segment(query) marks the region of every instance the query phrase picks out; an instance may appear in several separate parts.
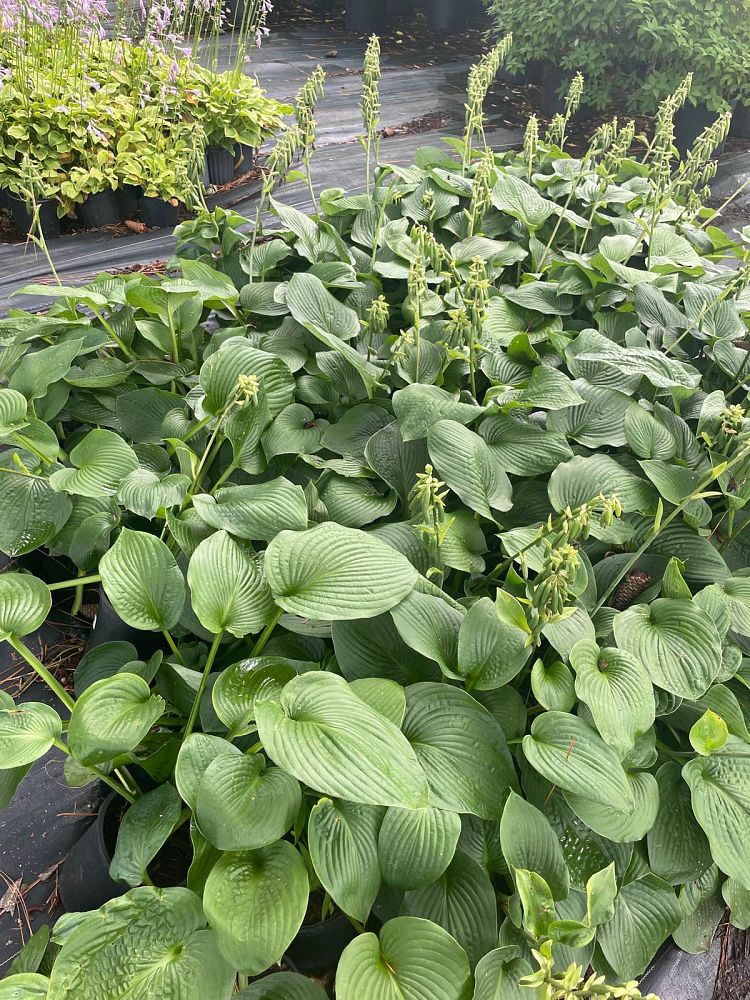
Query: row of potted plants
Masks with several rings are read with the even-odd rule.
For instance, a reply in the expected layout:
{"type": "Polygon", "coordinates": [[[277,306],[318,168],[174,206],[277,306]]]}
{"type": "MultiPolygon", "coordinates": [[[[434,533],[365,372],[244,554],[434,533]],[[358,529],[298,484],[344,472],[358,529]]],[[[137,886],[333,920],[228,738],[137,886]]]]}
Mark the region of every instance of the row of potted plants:
{"type": "MultiPolygon", "coordinates": [[[[750,925],[750,707],[744,661],[750,639],[746,500],[750,494],[747,339],[750,277],[748,235],[730,241],[695,196],[720,136],[710,131],[688,162],[674,162],[673,117],[687,89],[665,102],[647,158],[630,158],[634,127],[608,122],[575,159],[563,150],[577,91],[544,137],[531,119],[522,151],[494,153],[483,145],[481,104],[508,43],[472,70],[464,135],[442,151],[426,146],[410,166],[369,168],[367,194],[325,189],[313,217],[272,199],[291,162],[288,135],[264,191],[282,227],[267,234],[221,208],[181,225],[167,276],[106,275],[83,288],[44,286],[56,302],[43,317],[17,308],[0,325],[13,352],[0,393],[0,549],[16,562],[0,578],[0,635],[49,686],[60,704],[3,701],[0,711],[0,764],[4,801],[52,746],[65,756],[68,781],[110,788],[109,901],[93,912],[69,914],[22,952],[4,988],[27,998],[101,1000],[164,993],[214,1000],[325,996],[315,983],[288,971],[260,978],[294,948],[304,920],[336,913],[337,1000],[639,997],[635,981],[670,934],[688,952],[707,949],[726,908],[737,927],[750,925]],[[89,644],[70,692],[32,651],[28,640],[64,594],[76,609],[90,586],[101,586],[100,616],[121,630],[89,644]],[[71,576],[62,580],[24,562],[40,550],[68,562],[71,576]]],[[[377,121],[376,45],[367,55],[363,129],[371,140],[377,121]]],[[[309,142],[315,125],[300,113],[299,143],[309,142]]]]}
{"type": "Polygon", "coordinates": [[[50,220],[77,212],[86,224],[103,224],[122,215],[115,193],[132,200],[134,188],[142,189],[146,211],[153,200],[174,205],[191,200],[208,163],[210,182],[225,183],[232,178],[237,145],[244,159],[281,125],[282,116],[291,109],[266,97],[255,81],[244,73],[244,45],[238,41],[236,63],[224,71],[197,62],[212,38],[199,37],[191,50],[184,39],[151,32],[134,42],[124,37],[100,37],[106,27],[103,19],[97,30],[72,30],[67,15],[52,15],[40,25],[29,5],[0,28],[0,58],[4,67],[0,99],[0,186],[23,205],[48,203],[50,220]]]}
{"type": "Polygon", "coordinates": [[[511,30],[517,40],[507,65],[510,73],[530,72],[546,86],[545,110],[554,113],[571,77],[579,71],[587,78],[587,107],[600,111],[619,105],[632,114],[653,115],[664,96],[673,91],[689,71],[694,77],[688,106],[677,116],[677,141],[684,152],[700,131],[723,111],[735,108],[734,130],[738,136],[750,136],[750,4],[745,0],[717,0],[711,3],[695,0],[688,2],[640,0],[624,5],[614,0],[577,3],[573,9],[563,0],[544,0],[531,9],[519,0],[490,0],[489,11],[499,38],[511,30]]]}

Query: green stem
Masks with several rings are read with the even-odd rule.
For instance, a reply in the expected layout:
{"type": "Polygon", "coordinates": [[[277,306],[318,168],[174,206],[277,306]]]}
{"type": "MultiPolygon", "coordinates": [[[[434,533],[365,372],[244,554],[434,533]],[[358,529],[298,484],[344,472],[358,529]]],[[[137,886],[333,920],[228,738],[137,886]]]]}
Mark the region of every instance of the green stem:
{"type": "Polygon", "coordinates": [[[161,631],[175,657],[182,666],[185,666],[184,661],[174,640],[169,631],[165,629],[161,631]]]}
{"type": "Polygon", "coordinates": [[[270,621],[266,626],[256,642],[251,652],[251,657],[258,656],[263,650],[283,613],[283,608],[276,608],[274,615],[270,621]]]}
{"type": "MultiPolygon", "coordinates": [[[[87,765],[89,769],[96,774],[97,778],[107,785],[114,791],[132,805],[136,800],[135,796],[119,782],[112,778],[95,765],[87,765]]],[[[73,756],[70,750],[62,741],[54,740],[54,746],[60,750],[67,756],[73,756]]]]}
{"type": "Polygon", "coordinates": [[[137,360],[136,355],[132,351],[117,334],[101,313],[97,308],[90,304],[91,310],[110,336],[125,355],[133,360],[137,360]]]}
{"type": "Polygon", "coordinates": [[[193,731],[207,683],[224,633],[220,630],[215,636],[205,664],[203,673],[190,713],[183,736],[183,744],[193,731]]]}
{"type": "Polygon", "coordinates": [[[92,574],[92,575],[48,584],[48,590],[53,591],[75,587],[82,587],[89,584],[101,582],[102,578],[100,574],[92,574]]]}
{"type": "Polygon", "coordinates": [[[73,699],[48,669],[20,639],[14,636],[9,636],[7,641],[26,661],[55,694],[65,707],[70,711],[74,709],[75,703],[73,699]]]}

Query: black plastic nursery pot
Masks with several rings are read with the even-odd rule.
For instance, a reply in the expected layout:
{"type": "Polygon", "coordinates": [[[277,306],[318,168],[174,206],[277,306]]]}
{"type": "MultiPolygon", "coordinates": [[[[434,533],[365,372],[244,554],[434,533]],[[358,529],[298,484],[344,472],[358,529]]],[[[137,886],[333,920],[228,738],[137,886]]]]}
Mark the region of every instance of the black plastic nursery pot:
{"type": "MultiPolygon", "coordinates": [[[[677,112],[674,119],[675,137],[675,145],[682,156],[691,148],[695,141],[704,129],[714,124],[720,115],[718,111],[711,110],[703,103],[695,105],[686,104],[677,112]]],[[[716,151],[717,156],[723,151],[724,143],[716,151]]]]}
{"type": "Polygon", "coordinates": [[[179,205],[156,197],[142,196],[140,203],[141,220],[148,228],[173,228],[177,223],[179,211],[179,205]]]}
{"type": "Polygon", "coordinates": [[[240,175],[246,173],[252,169],[255,161],[255,148],[242,143],[236,143],[234,154],[234,175],[240,175]]]}
{"type": "Polygon", "coordinates": [[[138,209],[139,200],[142,194],[142,189],[134,185],[124,185],[117,189],[115,193],[121,217],[125,219],[133,219],[138,209]]]}
{"type": "Polygon", "coordinates": [[[461,31],[466,27],[469,20],[476,14],[472,4],[458,0],[428,0],[427,12],[428,16],[428,28],[433,31],[447,34],[461,31]]]}
{"type": "Polygon", "coordinates": [[[95,820],[76,843],[65,861],[59,876],[58,889],[62,904],[69,913],[96,909],[108,901],[124,894],[130,887],[124,883],[117,883],[110,878],[109,869],[112,858],[112,852],[105,837],[105,828],[116,818],[116,813],[122,809],[124,802],[115,792],[111,792],[103,801],[95,820]]]}
{"type": "Polygon", "coordinates": [[[0,209],[9,208],[10,206],[10,196],[8,191],[4,188],[0,188],[0,209]]]}
{"type": "Polygon", "coordinates": [[[136,629],[129,625],[120,618],[100,585],[99,590],[99,601],[96,615],[86,643],[86,652],[108,642],[129,642],[135,646],[142,658],[148,658],[158,649],[162,648],[162,638],[158,633],[148,632],[136,629]]]}
{"type": "Polygon", "coordinates": [[[746,139],[750,138],[750,105],[739,102],[734,110],[730,130],[730,137],[746,139]]]}
{"type": "Polygon", "coordinates": [[[93,194],[90,194],[78,208],[78,216],[81,222],[88,228],[98,228],[102,226],[115,224],[121,221],[122,217],[119,203],[113,190],[107,190],[93,194]]]}
{"type": "Polygon", "coordinates": [[[388,12],[385,0],[346,0],[346,31],[361,33],[382,31],[387,24],[388,12]]]}
{"type": "MultiPolygon", "coordinates": [[[[11,194],[9,198],[12,215],[16,232],[21,239],[26,238],[31,230],[34,218],[33,207],[25,202],[25,200],[11,194]]],[[[60,237],[60,220],[57,214],[57,204],[51,200],[46,200],[39,203],[39,224],[45,239],[60,237]]]]}
{"type": "Polygon", "coordinates": [[[206,159],[210,184],[220,185],[228,183],[234,178],[234,165],[235,159],[232,151],[223,147],[212,145],[206,147],[206,159]]]}
{"type": "Polygon", "coordinates": [[[345,915],[339,913],[324,921],[303,926],[285,953],[285,959],[294,970],[307,975],[322,975],[335,969],[345,948],[354,938],[357,932],[345,915]]]}

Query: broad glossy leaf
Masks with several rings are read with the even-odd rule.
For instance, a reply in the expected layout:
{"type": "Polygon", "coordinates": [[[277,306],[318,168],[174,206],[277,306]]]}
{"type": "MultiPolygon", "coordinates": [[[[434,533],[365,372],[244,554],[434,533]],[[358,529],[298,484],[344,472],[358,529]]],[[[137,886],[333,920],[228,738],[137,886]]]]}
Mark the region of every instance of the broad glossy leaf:
{"type": "Polygon", "coordinates": [[[49,978],[36,973],[19,973],[8,977],[0,981],[0,1000],[47,1000],[49,984],[49,978]]]}
{"type": "Polygon", "coordinates": [[[497,948],[483,957],[475,969],[475,988],[472,1000],[528,1000],[528,990],[519,985],[520,979],[532,972],[532,967],[524,958],[516,957],[515,948],[497,948]]]}
{"type": "Polygon", "coordinates": [[[271,619],[275,606],[258,557],[242,543],[237,542],[222,529],[201,542],[191,557],[187,573],[193,609],[204,628],[215,634],[226,631],[240,638],[260,631],[271,619]]]}
{"type": "Polygon", "coordinates": [[[99,567],[105,592],[120,618],[134,628],[154,631],[169,630],[180,620],[185,600],[185,583],[174,557],[164,542],[153,535],[124,528],[110,550],[102,557],[99,567]]]}
{"type": "Polygon", "coordinates": [[[500,465],[507,473],[520,476],[536,476],[552,470],[558,465],[572,458],[572,452],[564,435],[547,431],[535,423],[510,415],[497,414],[484,419],[478,429],[481,435],[487,442],[500,465]]]}
{"type": "Polygon", "coordinates": [[[382,542],[356,529],[345,528],[332,522],[328,522],[304,532],[282,531],[268,546],[265,563],[265,573],[277,603],[287,611],[319,621],[336,621],[375,617],[393,607],[411,590],[416,579],[416,571],[406,558],[382,542]]]}
{"type": "Polygon", "coordinates": [[[224,529],[236,537],[253,541],[269,541],[283,530],[303,531],[308,525],[307,510],[303,489],[281,477],[269,482],[244,486],[231,486],[220,489],[215,496],[200,494],[193,497],[193,504],[203,521],[217,529],[224,529]]]}
{"type": "Polygon", "coordinates": [[[559,841],[544,814],[512,790],[504,808],[500,826],[500,835],[503,854],[510,869],[524,869],[534,871],[541,875],[547,883],[555,899],[565,899],[569,890],[569,875],[559,841]]]}
{"type": "Polygon", "coordinates": [[[282,359],[253,347],[244,338],[234,337],[223,342],[218,350],[205,361],[200,371],[200,383],[206,393],[205,406],[209,413],[219,414],[236,398],[240,376],[253,376],[261,383],[270,418],[274,417],[286,406],[294,401],[294,378],[289,368],[282,359]]]}
{"type": "Polygon", "coordinates": [[[0,640],[13,636],[21,637],[37,630],[44,622],[51,609],[52,603],[51,593],[46,585],[40,580],[28,574],[12,573],[2,573],[0,577],[0,640]]]}
{"type": "Polygon", "coordinates": [[[573,647],[569,658],[576,673],[575,685],[577,697],[588,705],[599,733],[607,744],[612,746],[621,757],[631,750],[637,737],[648,730],[654,722],[655,706],[652,684],[647,671],[636,658],[622,650],[610,647],[601,648],[594,642],[584,640],[573,647]]]}
{"type": "Polygon", "coordinates": [[[750,889],[750,760],[727,752],[713,756],[697,758],[684,765],[682,775],[690,788],[693,811],[709,842],[713,859],[720,868],[746,889],[750,889]]]}
{"type": "Polygon", "coordinates": [[[614,620],[614,631],[617,645],[634,656],[647,669],[654,684],[676,695],[693,700],[700,698],[706,691],[719,672],[721,665],[721,643],[715,624],[707,613],[691,601],[660,598],[648,605],[637,605],[629,608],[614,620]]]}
{"type": "Polygon", "coordinates": [[[635,805],[631,809],[623,806],[618,808],[593,800],[588,793],[564,792],[566,802],[586,825],[600,835],[615,843],[629,843],[641,840],[652,827],[658,811],[659,799],[658,785],[653,775],[645,771],[627,772],[627,782],[635,805]]]}
{"type": "Polygon", "coordinates": [[[0,521],[0,550],[11,556],[17,556],[31,551],[51,541],[63,528],[70,517],[74,507],[68,494],[54,492],[46,480],[16,474],[0,473],[0,504],[4,514],[0,521]]]}
{"type": "Polygon", "coordinates": [[[129,891],[125,896],[112,900],[77,924],[67,937],[53,967],[50,985],[50,997],[98,1000],[112,995],[113,973],[116,969],[117,990],[131,1000],[151,1000],[156,996],[179,1000],[225,1000],[230,995],[236,972],[218,953],[216,934],[208,928],[199,897],[185,888],[158,889],[145,886],[129,891]]]}
{"type": "Polygon", "coordinates": [[[496,519],[492,511],[507,511],[512,505],[512,486],[496,455],[482,437],[454,420],[439,420],[430,427],[427,436],[428,450],[440,477],[460,498],[468,506],[490,520],[496,519]]]}
{"type": "Polygon", "coordinates": [[[223,851],[252,850],[266,846],[283,837],[291,828],[301,803],[301,791],[295,778],[275,766],[267,766],[262,754],[239,755],[229,752],[221,754],[209,763],[200,780],[195,807],[195,816],[202,832],[214,846],[223,851]]]}
{"type": "Polygon", "coordinates": [[[298,674],[292,661],[281,657],[264,656],[241,661],[221,670],[212,689],[212,702],[218,717],[229,729],[232,736],[243,735],[254,730],[255,704],[260,699],[277,699],[284,685],[298,674]]]}
{"type": "Polygon", "coordinates": [[[99,764],[135,749],[164,712],[166,705],[160,696],[152,694],[146,681],[133,674],[121,673],[114,676],[96,681],[78,699],[72,714],[68,731],[68,742],[71,750],[79,762],[86,765],[99,764]]]}
{"type": "Polygon", "coordinates": [[[367,919],[380,887],[381,875],[378,863],[378,834],[384,813],[383,808],[323,798],[311,809],[308,830],[308,846],[313,867],[323,887],[340,909],[364,924],[367,919]]]}
{"type": "Polygon", "coordinates": [[[647,836],[649,862],[652,869],[657,875],[674,885],[695,880],[711,865],[711,853],[705,834],[696,820],[691,804],[690,789],[681,776],[681,766],[675,762],[669,762],[662,765],[656,774],[659,791],[659,809],[655,820],[647,836]]]}
{"type": "Polygon", "coordinates": [[[568,507],[575,508],[590,501],[600,494],[617,496],[625,511],[649,511],[656,506],[656,494],[649,482],[637,476],[618,463],[615,459],[603,454],[596,454],[589,457],[577,456],[556,468],[549,479],[549,498],[555,510],[561,511],[568,507]]]}
{"type": "Polygon", "coordinates": [[[555,203],[542,197],[534,187],[510,173],[501,173],[492,191],[492,202],[495,208],[516,218],[531,230],[536,230],[552,215],[556,208],[555,203]]]}
{"type": "Polygon", "coordinates": [[[382,479],[398,493],[402,500],[406,501],[419,473],[423,473],[429,458],[425,440],[421,438],[409,441],[403,439],[398,421],[392,421],[372,435],[365,446],[364,457],[367,463],[382,479]]]}
{"type": "Polygon", "coordinates": [[[43,703],[29,702],[14,705],[8,696],[8,705],[4,697],[0,702],[0,767],[2,771],[25,767],[46,754],[56,741],[60,741],[62,730],[62,723],[57,711],[43,703]]]}
{"type": "Polygon", "coordinates": [[[389,884],[404,890],[423,888],[431,884],[443,873],[454,856],[461,830],[461,821],[456,814],[428,806],[420,809],[389,808],[383,818],[378,837],[378,860],[383,879],[389,884]]]}
{"type": "Polygon", "coordinates": [[[391,616],[400,636],[406,644],[421,655],[437,662],[442,672],[448,677],[457,678],[461,676],[458,665],[458,640],[464,616],[463,612],[436,595],[423,593],[413,590],[391,612],[391,616]]]}
{"type": "Polygon", "coordinates": [[[719,923],[724,915],[725,906],[720,889],[720,874],[716,866],[712,865],[704,874],[697,879],[685,885],[680,889],[678,900],[683,920],[673,934],[674,943],[683,951],[693,954],[698,954],[709,951],[714,939],[719,923]]]}
{"type": "Polygon", "coordinates": [[[118,501],[127,509],[145,518],[153,518],[159,509],[179,506],[184,499],[190,484],[190,477],[180,474],[174,474],[161,477],[150,469],[139,468],[125,477],[120,484],[117,494],[118,501]]]}
{"type": "Polygon", "coordinates": [[[109,430],[98,428],[89,432],[83,440],[71,450],[69,458],[74,468],[57,470],[50,477],[50,486],[57,491],[91,497],[99,497],[113,495],[124,478],[139,467],[139,461],[131,447],[117,434],[109,430]]]}
{"type": "Polygon", "coordinates": [[[7,438],[27,424],[27,413],[28,405],[26,397],[21,393],[13,389],[4,388],[0,390],[0,438],[7,438]]]}
{"type": "Polygon", "coordinates": [[[725,902],[730,908],[730,921],[734,927],[745,930],[750,926],[750,890],[743,888],[736,880],[728,878],[722,888],[722,894],[725,902]]]}
{"type": "Polygon", "coordinates": [[[461,622],[458,639],[458,662],[459,672],[466,680],[468,687],[480,690],[488,690],[501,687],[513,679],[527,661],[531,653],[531,647],[527,646],[528,632],[508,623],[499,616],[495,604],[488,598],[482,598],[471,607],[461,622]]]}
{"type": "MultiPolygon", "coordinates": [[[[507,789],[515,783],[515,774],[502,730],[489,712],[465,691],[445,684],[427,682],[413,685],[407,689],[407,712],[402,728],[426,774],[430,789],[430,805],[459,813],[469,812],[486,819],[500,819],[507,789]]],[[[413,808],[418,803],[405,803],[413,808]]]]}
{"type": "Polygon", "coordinates": [[[662,943],[680,924],[681,912],[672,887],[653,874],[647,874],[623,886],[615,899],[615,913],[611,920],[598,929],[598,942],[607,961],[622,982],[640,977],[662,943]]]}
{"type": "Polygon", "coordinates": [[[563,712],[554,711],[544,713],[535,719],[530,734],[523,738],[523,752],[532,767],[550,781],[567,791],[589,796],[591,800],[618,810],[626,811],[633,808],[634,800],[625,772],[615,752],[605,744],[597,732],[579,718],[563,712]]]}
{"type": "Polygon", "coordinates": [[[268,461],[280,455],[312,454],[321,449],[323,433],[328,426],[328,421],[316,418],[312,410],[300,403],[293,403],[283,409],[276,417],[270,426],[264,433],[261,440],[263,450],[268,461]]]}
{"type": "Polygon", "coordinates": [[[394,393],[392,401],[403,441],[407,442],[426,437],[431,427],[439,420],[449,420],[465,425],[470,423],[482,415],[483,409],[477,405],[460,401],[444,390],[436,386],[423,384],[412,384],[394,393]]]}
{"type": "Polygon", "coordinates": [[[278,702],[264,701],[255,707],[260,737],[266,752],[280,767],[323,794],[365,804],[402,806],[408,808],[419,808],[427,804],[427,784],[417,757],[404,736],[394,725],[356,696],[342,678],[326,673],[307,673],[289,682],[281,693],[278,702]]]}
{"type": "Polygon", "coordinates": [[[412,917],[398,917],[387,922],[381,930],[379,938],[371,933],[360,935],[347,946],[340,960],[336,977],[336,993],[338,1000],[417,1000],[468,1000],[471,996],[471,974],[466,953],[450,934],[428,920],[412,917]]]}
{"type": "Polygon", "coordinates": [[[203,903],[205,913],[216,934],[220,953],[232,966],[247,975],[256,976],[279,961],[301,926],[308,904],[309,883],[305,865],[299,853],[289,842],[281,840],[257,851],[223,854],[209,875],[205,887],[203,903]]]}
{"type": "Polygon", "coordinates": [[[242,752],[237,747],[220,737],[202,733],[192,733],[181,745],[175,769],[175,782],[182,798],[191,809],[195,811],[200,785],[203,775],[212,761],[221,755],[229,753],[241,756],[242,752]]]}
{"type": "Polygon", "coordinates": [[[311,979],[294,972],[280,972],[263,978],[236,995],[235,1000],[326,1000],[327,996],[319,985],[311,979]]]}
{"type": "Polygon", "coordinates": [[[399,728],[402,724],[406,708],[406,698],[404,688],[394,681],[375,677],[356,679],[350,682],[350,686],[357,696],[399,728]]]}
{"type": "Polygon", "coordinates": [[[166,783],[146,793],[131,806],[123,816],[117,835],[116,849],[109,868],[110,876],[115,882],[125,882],[132,886],[142,885],[149,865],[173,831],[180,817],[182,803],[179,794],[171,784],[166,783]]]}

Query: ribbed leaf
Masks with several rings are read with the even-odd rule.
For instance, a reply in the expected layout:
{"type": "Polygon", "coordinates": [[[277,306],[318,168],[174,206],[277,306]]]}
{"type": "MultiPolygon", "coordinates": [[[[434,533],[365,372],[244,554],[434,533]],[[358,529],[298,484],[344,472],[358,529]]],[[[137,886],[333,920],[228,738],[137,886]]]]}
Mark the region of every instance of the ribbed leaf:
{"type": "Polygon", "coordinates": [[[52,708],[42,703],[28,702],[16,705],[6,703],[5,696],[0,703],[0,770],[8,770],[23,767],[43,756],[61,736],[62,724],[58,713],[52,708]]]}
{"type": "Polygon", "coordinates": [[[359,936],[346,947],[339,963],[336,979],[336,993],[338,1000],[463,1000],[469,1000],[471,993],[471,976],[468,959],[464,951],[451,935],[430,921],[412,917],[399,917],[387,922],[380,932],[380,938],[370,932],[359,936]]]}
{"type": "Polygon", "coordinates": [[[454,856],[461,830],[461,822],[457,814],[428,806],[420,809],[388,808],[380,828],[378,842],[378,860],[383,879],[390,885],[406,890],[423,888],[431,884],[443,873],[454,856]]]}
{"type": "Polygon", "coordinates": [[[694,759],[684,766],[682,774],[690,789],[693,811],[709,842],[713,859],[720,868],[746,889],[750,889],[750,760],[743,756],[728,753],[694,759]]]}
{"type": "Polygon", "coordinates": [[[289,972],[280,972],[263,978],[235,996],[234,1000],[327,1000],[327,996],[319,985],[312,980],[297,973],[289,972]]]}
{"type": "Polygon", "coordinates": [[[652,874],[648,874],[623,886],[615,899],[615,913],[611,920],[598,929],[598,942],[607,961],[620,981],[635,979],[640,976],[662,943],[677,927],[681,920],[681,912],[673,890],[667,883],[652,874]]]}
{"type": "Polygon", "coordinates": [[[11,556],[27,553],[47,543],[61,531],[70,518],[73,507],[70,496],[52,490],[46,480],[12,474],[0,474],[0,506],[4,514],[0,520],[0,550],[11,556]]]}
{"type": "Polygon", "coordinates": [[[260,631],[273,615],[274,603],[258,557],[242,544],[237,542],[222,529],[200,543],[190,559],[187,575],[193,609],[203,627],[212,633],[227,631],[240,638],[260,631]]]}
{"type": "Polygon", "coordinates": [[[465,678],[469,687],[481,690],[488,690],[501,687],[513,679],[527,661],[531,653],[531,647],[527,645],[528,632],[507,622],[498,615],[495,605],[489,598],[482,598],[473,605],[461,622],[458,640],[458,665],[460,675],[465,678]]]}
{"type": "Polygon", "coordinates": [[[244,735],[254,730],[255,704],[258,699],[277,700],[283,686],[298,674],[292,661],[279,657],[259,657],[241,661],[222,670],[218,675],[212,689],[212,702],[218,717],[229,729],[232,736],[244,735]]]}
{"type": "Polygon", "coordinates": [[[500,826],[500,835],[503,854],[509,868],[531,870],[541,875],[547,883],[555,899],[565,899],[569,890],[569,875],[559,841],[544,814],[511,790],[504,808],[500,826]]]}
{"type": "Polygon", "coordinates": [[[310,618],[316,621],[347,620],[375,617],[394,606],[411,590],[416,578],[416,571],[406,558],[382,542],[356,529],[345,528],[331,521],[304,532],[283,531],[268,546],[265,563],[266,575],[277,602],[288,612],[310,618]]]}
{"type": "Polygon", "coordinates": [[[339,908],[362,923],[367,920],[380,887],[381,875],[378,865],[378,834],[383,816],[383,808],[323,798],[313,808],[309,816],[308,845],[312,864],[322,885],[339,908]]]}
{"type": "Polygon", "coordinates": [[[495,520],[494,511],[507,511],[512,505],[512,486],[496,455],[483,438],[454,420],[439,420],[430,427],[427,436],[429,454],[441,478],[455,492],[466,505],[488,519],[495,520]]]}
{"type": "Polygon", "coordinates": [[[501,468],[508,473],[519,476],[536,476],[550,471],[573,456],[564,434],[548,432],[533,422],[506,415],[493,415],[482,421],[478,431],[489,445],[501,468]]]}
{"type": "Polygon", "coordinates": [[[308,904],[309,883],[305,865],[299,853],[289,842],[283,840],[256,851],[223,854],[209,875],[205,887],[203,903],[205,913],[216,934],[221,954],[232,966],[247,975],[256,976],[279,961],[301,926],[308,904]]]}
{"type": "Polygon", "coordinates": [[[15,975],[11,975],[0,982],[0,1000],[47,1000],[49,984],[49,978],[36,973],[20,973],[15,975]]]}
{"type": "Polygon", "coordinates": [[[303,531],[307,526],[307,508],[302,488],[282,478],[278,478],[269,482],[245,486],[231,486],[219,490],[215,496],[200,494],[193,497],[193,505],[205,522],[217,529],[224,529],[236,537],[254,541],[269,541],[283,530],[303,531]]]}
{"type": "Polygon", "coordinates": [[[181,796],[191,810],[195,811],[201,780],[209,765],[220,755],[230,753],[240,756],[242,752],[235,746],[223,738],[202,733],[192,733],[181,745],[175,769],[175,782],[181,796]]]}
{"type": "Polygon", "coordinates": [[[406,501],[411,490],[415,484],[417,474],[423,472],[429,460],[426,444],[422,438],[411,441],[404,441],[398,421],[393,421],[372,435],[366,444],[364,455],[366,462],[382,479],[398,493],[402,500],[406,501]]]}
{"type": "Polygon", "coordinates": [[[12,389],[2,388],[0,392],[0,438],[6,438],[10,436],[16,431],[24,427],[27,422],[27,400],[23,394],[12,389]]]}
{"type": "Polygon", "coordinates": [[[269,417],[273,418],[286,406],[293,402],[295,385],[293,375],[282,359],[253,347],[243,338],[236,337],[225,340],[217,351],[204,362],[200,372],[200,383],[206,394],[205,406],[209,413],[219,414],[236,396],[240,376],[254,376],[261,383],[268,408],[269,417]]]}
{"type": "Polygon", "coordinates": [[[45,620],[51,609],[52,601],[50,591],[42,581],[28,574],[4,573],[0,577],[0,640],[13,636],[21,637],[37,630],[45,620]]]}
{"type": "Polygon", "coordinates": [[[111,878],[115,881],[124,881],[133,887],[142,884],[146,875],[147,867],[172,833],[180,817],[182,803],[179,794],[171,784],[166,783],[141,796],[127,811],[123,817],[117,835],[116,849],[109,870],[111,878]]]}
{"type": "Polygon", "coordinates": [[[151,694],[148,684],[140,677],[126,672],[96,682],[87,688],[77,701],[71,717],[68,733],[69,746],[78,761],[86,765],[103,763],[136,747],[163,713],[166,706],[161,696],[151,694]]]}
{"type": "Polygon", "coordinates": [[[58,470],[50,476],[50,484],[54,490],[96,498],[114,494],[124,478],[139,467],[139,461],[131,447],[117,434],[112,431],[98,428],[91,431],[70,452],[70,460],[75,468],[58,470]]]}
{"type": "Polygon", "coordinates": [[[392,680],[404,685],[421,680],[433,679],[439,675],[436,665],[407,645],[400,636],[390,614],[385,614],[379,617],[348,622],[334,622],[332,630],[334,649],[342,673],[350,681],[360,678],[379,677],[392,680]]]}
{"type": "Polygon", "coordinates": [[[174,557],[163,541],[153,535],[124,528],[113,546],[102,558],[99,566],[104,589],[116,612],[123,621],[137,629],[157,631],[171,628],[180,620],[185,600],[185,583],[174,557]]]}
{"type": "Polygon", "coordinates": [[[707,839],[697,821],[693,812],[689,787],[682,779],[680,764],[669,762],[662,765],[655,775],[659,790],[659,809],[655,820],[647,836],[649,862],[653,872],[671,884],[680,884],[698,878],[711,864],[711,853],[707,839]]]}
{"type": "Polygon", "coordinates": [[[614,843],[629,843],[641,840],[652,827],[658,811],[659,799],[658,785],[653,775],[646,771],[627,773],[627,781],[635,804],[633,808],[622,807],[618,808],[593,800],[588,793],[564,792],[566,801],[580,819],[591,829],[614,843]]]}
{"type": "Polygon", "coordinates": [[[391,612],[391,616],[400,636],[406,644],[418,653],[438,663],[442,672],[452,678],[459,678],[458,645],[460,630],[465,616],[462,612],[440,597],[412,590],[391,612]]]}
{"type": "Polygon", "coordinates": [[[308,673],[291,680],[282,691],[278,702],[263,701],[255,706],[260,738],[267,753],[279,766],[322,794],[366,804],[399,806],[417,808],[427,804],[427,783],[416,756],[403,735],[394,725],[356,696],[342,678],[326,673],[308,673]]]}
{"type": "Polygon", "coordinates": [[[392,401],[403,441],[407,442],[426,437],[431,427],[439,420],[448,420],[462,424],[468,424],[483,414],[483,409],[476,405],[462,402],[437,386],[415,383],[394,393],[392,401]]]}
{"type": "Polygon", "coordinates": [[[515,948],[498,948],[486,955],[478,964],[475,971],[475,988],[473,1000],[528,1000],[528,990],[519,985],[520,979],[532,972],[532,967],[525,959],[516,957],[515,948]]]}

